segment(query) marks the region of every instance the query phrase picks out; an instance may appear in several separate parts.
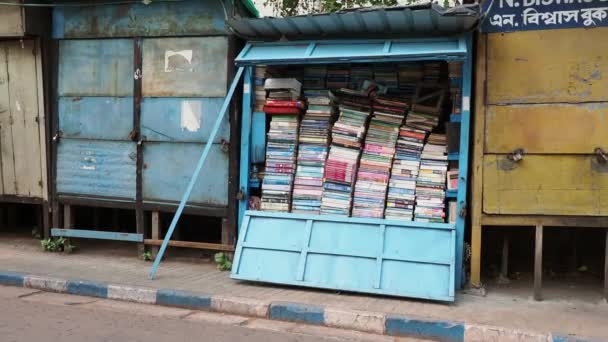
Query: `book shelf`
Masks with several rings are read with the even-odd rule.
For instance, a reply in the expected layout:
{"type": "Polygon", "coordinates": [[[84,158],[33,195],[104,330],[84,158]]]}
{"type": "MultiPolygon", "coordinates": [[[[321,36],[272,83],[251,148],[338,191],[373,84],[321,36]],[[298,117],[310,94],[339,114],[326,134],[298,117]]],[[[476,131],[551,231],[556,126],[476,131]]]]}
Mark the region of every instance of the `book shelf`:
{"type": "Polygon", "coordinates": [[[469,104],[471,77],[471,37],[467,33],[456,37],[435,39],[381,40],[363,40],[263,43],[249,42],[237,59],[237,65],[246,66],[243,91],[241,146],[241,179],[240,188],[243,196],[240,201],[239,224],[240,229],[232,274],[232,278],[266,282],[449,301],[454,301],[455,291],[463,284],[462,263],[465,224],[469,131],[469,106],[461,106],[460,113],[445,114],[448,122],[460,122],[461,127],[458,153],[447,154],[448,163],[458,163],[458,190],[445,190],[446,223],[436,223],[327,215],[316,215],[257,211],[247,210],[248,199],[260,183],[250,178],[252,149],[257,143],[252,140],[262,133],[251,130],[254,102],[253,90],[256,84],[254,69],[256,65],[272,66],[338,64],[348,63],[352,65],[394,62],[437,61],[462,62],[462,76],[450,80],[449,85],[460,84],[461,103],[469,104]],[[301,46],[308,46],[301,54],[296,50],[301,46]],[[447,215],[455,216],[453,223],[449,223],[447,215]],[[416,286],[410,279],[422,279],[416,286]],[[290,48],[288,57],[281,53],[290,48]],[[422,48],[426,43],[432,43],[432,47],[422,48]],[[455,209],[448,202],[456,201],[455,209]],[[418,48],[424,50],[424,54],[417,53],[418,48]],[[380,51],[372,51],[379,46],[380,51]]]}

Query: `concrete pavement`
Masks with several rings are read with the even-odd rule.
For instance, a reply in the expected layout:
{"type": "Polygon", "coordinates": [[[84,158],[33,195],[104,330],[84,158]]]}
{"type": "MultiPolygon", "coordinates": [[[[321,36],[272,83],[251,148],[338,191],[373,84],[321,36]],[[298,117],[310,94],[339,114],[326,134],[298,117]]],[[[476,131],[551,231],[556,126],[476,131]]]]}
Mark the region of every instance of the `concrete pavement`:
{"type": "Polygon", "coordinates": [[[216,342],[231,341],[274,342],[285,341],[304,342],[349,341],[372,342],[416,341],[323,327],[313,327],[306,325],[236,316],[141,304],[45,292],[21,288],[0,286],[0,337],[1,341],[61,341],[65,342],[96,341],[131,341],[135,342],[194,341],[211,341],[216,342]]]}
{"type": "Polygon", "coordinates": [[[0,271],[15,271],[42,277],[25,276],[23,285],[58,291],[95,295],[99,297],[132,300],[145,303],[174,304],[162,301],[171,297],[171,291],[187,291],[197,293],[201,305],[212,310],[250,316],[302,321],[345,328],[394,334],[428,333],[427,329],[453,334],[454,340],[484,341],[488,340],[539,341],[564,340],[568,335],[593,336],[606,339],[605,319],[608,315],[608,305],[601,301],[549,300],[542,302],[508,296],[492,295],[485,297],[459,295],[455,305],[373,296],[367,296],[239,282],[231,280],[227,272],[218,272],[212,263],[168,260],[162,264],[157,280],[149,281],[146,276],[151,264],[135,259],[132,245],[105,245],[101,248],[80,244],[80,251],[72,255],[45,253],[31,239],[0,238],[0,271]],[[88,281],[81,284],[73,281],[69,292],[67,280],[84,279],[88,281]],[[49,276],[60,279],[53,281],[49,276]]]}

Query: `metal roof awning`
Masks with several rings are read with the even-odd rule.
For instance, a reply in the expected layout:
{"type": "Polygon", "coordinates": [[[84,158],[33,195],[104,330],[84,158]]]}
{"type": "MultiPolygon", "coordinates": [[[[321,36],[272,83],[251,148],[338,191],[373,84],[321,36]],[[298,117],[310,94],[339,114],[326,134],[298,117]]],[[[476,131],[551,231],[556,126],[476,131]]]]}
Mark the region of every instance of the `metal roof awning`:
{"type": "Polygon", "coordinates": [[[249,65],[309,64],[334,63],[359,63],[441,59],[439,60],[453,60],[464,59],[468,52],[464,34],[441,38],[421,38],[389,40],[331,40],[309,41],[275,42],[248,42],[236,59],[236,64],[240,66],[249,65]]]}
{"type": "Polygon", "coordinates": [[[341,38],[355,36],[359,38],[389,37],[394,38],[406,36],[435,36],[461,33],[474,29],[478,21],[479,5],[463,5],[447,9],[435,4],[427,3],[419,5],[378,8],[362,8],[331,13],[275,18],[271,17],[228,20],[228,24],[234,32],[243,37],[252,40],[295,40],[341,38]]]}

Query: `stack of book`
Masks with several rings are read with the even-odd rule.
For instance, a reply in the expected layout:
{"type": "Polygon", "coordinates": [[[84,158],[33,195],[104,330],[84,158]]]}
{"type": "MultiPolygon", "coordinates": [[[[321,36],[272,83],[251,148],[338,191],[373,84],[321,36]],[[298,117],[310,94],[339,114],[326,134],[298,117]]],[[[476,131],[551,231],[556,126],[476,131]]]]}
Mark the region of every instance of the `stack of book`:
{"type": "Polygon", "coordinates": [[[374,80],[379,84],[385,86],[390,90],[398,89],[399,85],[398,80],[398,75],[394,65],[392,64],[383,64],[374,66],[374,80]]]}
{"type": "Polygon", "coordinates": [[[332,143],[325,166],[324,181],[323,185],[324,189],[322,198],[321,209],[321,214],[349,215],[352,202],[352,191],[354,182],[362,144],[366,131],[366,125],[367,119],[370,113],[369,106],[367,111],[360,110],[365,107],[352,108],[343,104],[340,107],[340,114],[339,118],[332,128],[332,143]]]}
{"type": "Polygon", "coordinates": [[[271,119],[269,132],[267,134],[267,139],[266,160],[264,178],[262,184],[262,189],[261,210],[268,211],[272,211],[289,212],[290,208],[292,187],[295,169],[298,137],[298,116],[294,115],[275,115],[271,119]]]}
{"type": "Polygon", "coordinates": [[[461,114],[461,107],[462,95],[461,91],[462,63],[460,62],[448,62],[448,75],[451,80],[450,89],[450,95],[452,106],[452,110],[451,114],[461,114]]]}
{"type": "Polygon", "coordinates": [[[293,194],[292,213],[320,214],[320,210],[323,191],[323,179],[328,148],[330,125],[334,110],[331,102],[329,90],[305,90],[304,95],[308,101],[308,108],[301,122],[300,129],[297,163],[293,194]]]}
{"type": "Polygon", "coordinates": [[[326,84],[327,88],[332,89],[347,88],[350,82],[350,68],[347,66],[335,65],[337,66],[332,66],[328,67],[327,71],[326,84]]]}
{"type": "Polygon", "coordinates": [[[254,82],[254,111],[258,112],[262,112],[266,101],[266,92],[264,88],[264,82],[266,78],[266,67],[262,66],[255,67],[254,82]]]}
{"type": "Polygon", "coordinates": [[[399,128],[403,120],[404,108],[399,118],[397,114],[389,113],[375,112],[370,122],[365,139],[365,145],[361,156],[354,193],[352,216],[363,217],[383,218],[386,199],[386,194],[392,162],[395,152],[395,146],[399,133],[399,128]]]}
{"type": "Polygon", "coordinates": [[[303,79],[303,88],[308,89],[318,89],[320,90],[325,89],[326,85],[327,67],[322,65],[308,66],[304,68],[303,79]]]}
{"type": "Polygon", "coordinates": [[[416,88],[418,83],[420,83],[423,77],[423,73],[422,64],[418,63],[406,63],[398,65],[398,75],[399,89],[401,93],[409,103],[416,93],[416,88]]]}
{"type": "Polygon", "coordinates": [[[359,65],[351,67],[350,78],[350,88],[358,90],[362,88],[363,82],[367,80],[371,80],[373,77],[373,73],[371,67],[363,65],[359,65]]]}
{"type": "Polygon", "coordinates": [[[428,133],[432,131],[439,123],[439,116],[437,115],[426,113],[410,111],[407,116],[406,121],[406,125],[413,128],[417,129],[422,130],[428,133]]]}
{"type": "Polygon", "coordinates": [[[416,194],[415,221],[424,222],[445,222],[445,200],[446,176],[448,164],[446,150],[446,139],[445,135],[433,133],[429,137],[422,151],[421,158],[420,167],[416,184],[416,194]]]}
{"type": "Polygon", "coordinates": [[[423,81],[427,83],[439,83],[441,80],[441,72],[442,62],[436,61],[432,61],[434,62],[425,62],[423,65],[423,81]]]}
{"type": "Polygon", "coordinates": [[[426,135],[425,131],[415,129],[404,125],[400,128],[399,137],[397,141],[395,158],[391,170],[391,174],[387,198],[387,206],[385,212],[385,219],[412,221],[414,212],[416,182],[420,164],[420,158],[423,148],[426,135]]]}
{"type": "Polygon", "coordinates": [[[292,78],[267,78],[264,85],[267,96],[263,109],[264,112],[269,115],[299,115],[305,108],[305,103],[299,100],[301,92],[301,86],[300,82],[292,78]]]}

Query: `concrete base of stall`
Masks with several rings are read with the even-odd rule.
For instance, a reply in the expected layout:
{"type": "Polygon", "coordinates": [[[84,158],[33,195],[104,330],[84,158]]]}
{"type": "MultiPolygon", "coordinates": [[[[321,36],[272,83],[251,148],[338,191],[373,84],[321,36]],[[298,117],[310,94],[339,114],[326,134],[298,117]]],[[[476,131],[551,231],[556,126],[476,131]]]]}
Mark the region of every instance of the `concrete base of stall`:
{"type": "Polygon", "coordinates": [[[39,241],[25,236],[0,232],[0,284],[34,287],[44,290],[83,294],[118,299],[168,305],[189,305],[186,299],[191,300],[200,308],[214,311],[305,322],[392,335],[408,335],[441,340],[482,341],[552,341],[584,340],[579,336],[592,336],[601,340],[608,339],[605,320],[608,315],[608,305],[602,298],[601,287],[582,285],[547,286],[546,300],[540,302],[534,301],[529,287],[521,285],[517,282],[507,285],[490,285],[485,296],[459,293],[456,302],[451,304],[387,297],[317,290],[237,281],[230,279],[229,272],[219,271],[209,256],[200,253],[184,254],[173,253],[161,265],[156,280],[147,280],[151,263],[136,258],[131,244],[114,243],[98,248],[95,242],[82,241],[74,254],[42,252],[39,241]]]}

